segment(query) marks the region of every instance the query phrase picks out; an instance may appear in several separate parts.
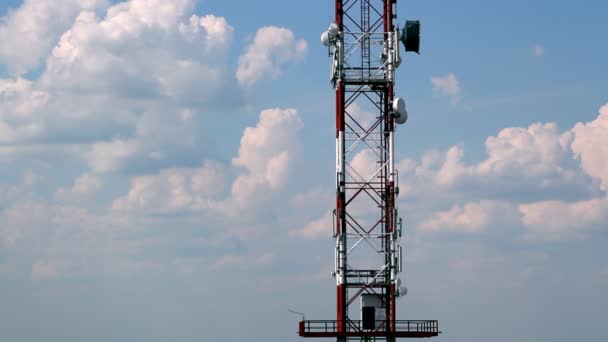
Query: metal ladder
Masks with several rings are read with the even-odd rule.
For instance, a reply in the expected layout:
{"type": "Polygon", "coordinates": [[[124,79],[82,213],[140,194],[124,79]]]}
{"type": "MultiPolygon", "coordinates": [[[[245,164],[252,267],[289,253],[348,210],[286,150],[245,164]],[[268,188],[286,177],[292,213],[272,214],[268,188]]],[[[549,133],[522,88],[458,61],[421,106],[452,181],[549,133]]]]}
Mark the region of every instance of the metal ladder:
{"type": "Polygon", "coordinates": [[[361,0],[361,30],[362,28],[361,47],[362,79],[366,79],[370,78],[371,74],[370,41],[370,5],[369,0],[361,0]]]}

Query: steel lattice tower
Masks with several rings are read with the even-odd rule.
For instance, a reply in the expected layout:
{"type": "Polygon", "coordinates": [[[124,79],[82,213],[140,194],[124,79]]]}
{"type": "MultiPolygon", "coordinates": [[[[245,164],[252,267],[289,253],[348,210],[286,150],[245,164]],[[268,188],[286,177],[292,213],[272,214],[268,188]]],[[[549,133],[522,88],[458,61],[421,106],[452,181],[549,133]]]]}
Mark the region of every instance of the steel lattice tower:
{"type": "Polygon", "coordinates": [[[393,341],[399,337],[430,337],[439,335],[437,320],[396,321],[396,298],[404,294],[397,277],[401,270],[401,223],[396,206],[398,191],[398,172],[395,168],[394,132],[397,123],[404,123],[407,118],[404,100],[394,97],[395,71],[401,62],[399,41],[403,41],[407,51],[418,51],[419,22],[408,22],[403,33],[393,24],[397,0],[335,0],[335,21],[321,39],[328,47],[332,58],[331,77],[336,93],[336,205],[334,212],[335,268],[337,307],[335,320],[302,320],[299,325],[299,335],[305,337],[336,337],[338,341],[371,341],[382,340],[393,341]],[[372,113],[367,119],[362,117],[361,112],[367,110],[372,113]],[[358,301],[360,310],[354,306],[358,301]],[[362,163],[366,172],[362,172],[362,163]]]}

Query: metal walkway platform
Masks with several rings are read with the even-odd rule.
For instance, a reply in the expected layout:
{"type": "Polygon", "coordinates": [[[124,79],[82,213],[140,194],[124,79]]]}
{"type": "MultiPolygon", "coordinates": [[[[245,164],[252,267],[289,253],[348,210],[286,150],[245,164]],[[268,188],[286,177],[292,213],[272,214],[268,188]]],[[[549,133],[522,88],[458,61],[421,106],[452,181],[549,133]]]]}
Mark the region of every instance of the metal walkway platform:
{"type": "Polygon", "coordinates": [[[304,337],[320,338],[339,337],[385,337],[408,338],[427,338],[436,336],[440,333],[437,320],[403,320],[395,321],[394,329],[388,329],[387,325],[387,321],[376,321],[376,329],[362,329],[363,322],[350,320],[346,322],[344,331],[338,332],[338,321],[334,320],[306,320],[299,322],[299,336],[304,337]]]}

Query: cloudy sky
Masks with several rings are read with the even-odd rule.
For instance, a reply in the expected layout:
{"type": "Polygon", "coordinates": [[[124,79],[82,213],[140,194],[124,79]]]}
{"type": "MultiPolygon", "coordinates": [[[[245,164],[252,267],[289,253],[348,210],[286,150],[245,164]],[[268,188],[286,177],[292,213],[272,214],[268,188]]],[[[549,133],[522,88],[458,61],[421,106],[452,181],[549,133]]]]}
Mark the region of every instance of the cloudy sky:
{"type": "MultiPolygon", "coordinates": [[[[156,0],[2,0],[0,10],[0,341],[297,341],[297,317],[286,310],[304,311],[310,319],[334,318],[333,243],[329,218],[334,190],[334,146],[333,99],[326,48],[319,43],[319,34],[330,23],[334,4],[329,0],[290,1],[156,0]]],[[[398,72],[397,94],[407,99],[411,120],[397,132],[398,165],[401,177],[400,213],[406,217],[405,281],[410,294],[399,302],[399,319],[439,319],[443,333],[436,342],[529,342],[606,341],[605,319],[608,315],[608,80],[606,3],[561,1],[412,1],[399,1],[399,20],[422,19],[422,55],[409,55],[398,72]]]]}

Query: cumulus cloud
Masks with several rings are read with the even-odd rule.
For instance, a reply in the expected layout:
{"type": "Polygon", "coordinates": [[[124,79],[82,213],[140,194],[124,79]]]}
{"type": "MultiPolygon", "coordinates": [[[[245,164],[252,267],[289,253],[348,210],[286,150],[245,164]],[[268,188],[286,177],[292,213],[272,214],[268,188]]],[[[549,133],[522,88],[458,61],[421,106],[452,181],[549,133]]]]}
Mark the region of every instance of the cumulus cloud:
{"type": "Polygon", "coordinates": [[[377,120],[377,113],[375,113],[376,108],[368,108],[361,106],[358,102],[354,102],[348,106],[348,110],[346,120],[346,122],[350,124],[351,120],[357,121],[352,123],[352,127],[356,127],[357,124],[362,126],[365,129],[369,129],[377,120]]]}
{"type": "Polygon", "coordinates": [[[224,189],[224,167],[218,163],[207,161],[200,168],[190,169],[182,169],[174,168],[162,170],[158,175],[135,176],[132,180],[128,194],[115,200],[111,208],[117,210],[141,210],[151,212],[168,212],[209,209],[213,207],[213,199],[224,189]]]}
{"type": "Polygon", "coordinates": [[[582,168],[587,174],[600,180],[603,191],[608,191],[608,103],[600,109],[598,118],[588,123],[577,123],[572,130],[573,138],[571,147],[576,157],[580,159],[582,168]]]}
{"type": "Polygon", "coordinates": [[[137,151],[135,142],[132,140],[124,140],[116,139],[109,142],[98,142],[93,145],[88,156],[91,169],[97,172],[102,172],[115,171],[119,168],[121,164],[133,157],[137,151]]]}
{"type": "MultiPolygon", "coordinates": [[[[194,0],[181,0],[172,2],[131,0],[104,7],[104,11],[92,11],[94,0],[80,7],[71,20],[57,17],[68,22],[49,49],[44,68],[38,79],[28,80],[21,78],[0,80],[0,142],[12,149],[24,149],[33,144],[43,145],[58,144],[91,145],[80,149],[94,172],[110,172],[149,167],[157,168],[177,163],[186,156],[201,152],[194,147],[202,145],[204,137],[203,118],[214,114],[217,109],[240,106],[239,93],[226,61],[234,30],[224,18],[212,15],[200,16],[193,14],[194,0]],[[223,94],[231,93],[230,102],[223,94]]],[[[29,8],[28,1],[18,11],[29,8]]]]}
{"type": "Polygon", "coordinates": [[[480,233],[490,228],[498,222],[502,221],[504,226],[507,221],[513,221],[512,213],[516,212],[516,207],[506,202],[500,202],[483,200],[479,202],[473,202],[462,205],[454,205],[451,209],[434,213],[431,217],[423,221],[418,225],[418,229],[422,231],[433,232],[441,232],[439,231],[466,233],[480,233]]]}
{"type": "Polygon", "coordinates": [[[285,184],[289,172],[293,167],[295,161],[301,158],[301,146],[296,133],[304,126],[295,109],[285,109],[275,108],[262,111],[257,126],[246,128],[242,136],[238,154],[232,161],[233,166],[242,168],[246,171],[236,179],[232,186],[232,199],[237,206],[248,206],[253,202],[262,200],[266,198],[269,190],[275,191],[285,184]]]}
{"type": "MultiPolygon", "coordinates": [[[[3,174],[16,182],[25,170],[30,170],[19,189],[0,186],[0,269],[6,270],[5,263],[37,280],[93,272],[121,272],[128,274],[142,270],[158,270],[165,266],[140,251],[143,247],[165,245],[159,249],[174,251],[191,239],[178,240],[173,226],[204,233],[203,248],[193,242],[192,250],[205,255],[191,257],[210,267],[233,265],[248,258],[247,253],[210,246],[205,239],[212,233],[227,234],[221,228],[236,224],[234,218],[264,210],[271,213],[278,205],[272,201],[286,186],[286,182],[301,156],[298,133],[303,123],[294,109],[270,109],[263,112],[258,123],[244,132],[240,148],[233,161],[220,161],[207,137],[209,117],[215,125],[243,105],[234,68],[227,63],[235,31],[224,17],[195,14],[195,0],[162,1],[158,0],[103,1],[89,0],[26,1],[17,9],[0,21],[0,63],[10,72],[0,82],[0,161],[12,164],[3,174]],[[130,187],[120,188],[128,176],[131,181],[130,187]],[[198,168],[192,160],[203,161],[198,168]],[[57,166],[66,170],[56,174],[57,166]],[[42,181],[34,172],[45,175],[42,181]],[[221,259],[221,255],[239,255],[221,259]]],[[[249,72],[260,60],[265,74],[277,75],[286,62],[300,60],[306,52],[306,44],[286,29],[261,30],[247,57],[249,72]]],[[[255,253],[257,265],[269,265],[272,261],[272,253],[255,253]]],[[[258,220],[247,224],[255,229],[267,221],[258,220]]]]}
{"type": "Polygon", "coordinates": [[[134,206],[123,210],[102,210],[98,207],[86,209],[76,201],[58,204],[41,200],[25,198],[0,208],[0,245],[3,249],[0,270],[30,277],[36,280],[59,278],[87,277],[98,274],[131,276],[139,272],[184,271],[184,267],[190,269],[215,269],[243,264],[247,266],[264,266],[272,263],[272,254],[265,251],[254,251],[225,229],[232,224],[221,219],[214,223],[198,214],[194,220],[188,215],[180,215],[176,208],[186,207],[184,192],[197,193],[209,198],[222,186],[217,177],[205,173],[214,172],[211,165],[205,165],[195,174],[189,170],[172,170],[150,180],[157,187],[145,189],[135,186],[133,192],[121,199],[117,205],[134,206]],[[168,211],[162,211],[161,205],[174,204],[168,211]],[[165,200],[152,195],[170,196],[170,200],[165,200]],[[162,189],[170,186],[173,192],[162,189]],[[146,207],[147,211],[140,210],[138,206],[146,207]],[[159,176],[167,176],[164,180],[159,176]]]}
{"type": "Polygon", "coordinates": [[[187,168],[162,169],[159,174],[134,177],[128,194],[114,201],[113,208],[123,210],[141,210],[155,212],[196,211],[212,211],[216,213],[230,215],[243,215],[258,208],[282,189],[289,173],[293,170],[294,162],[300,158],[301,148],[297,135],[303,124],[295,109],[283,109],[275,108],[262,111],[257,126],[244,129],[238,154],[232,161],[232,167],[211,161],[205,161],[203,166],[197,169],[187,168]],[[230,193],[222,198],[226,174],[237,174],[231,186],[230,193]]]}
{"type": "Polygon", "coordinates": [[[423,193],[416,185],[415,179],[425,180],[421,184],[443,190],[458,191],[464,195],[484,196],[497,199],[527,201],[552,198],[560,194],[578,198],[597,194],[592,179],[580,171],[579,165],[575,161],[569,147],[569,134],[560,132],[555,123],[542,124],[538,122],[526,128],[516,127],[503,129],[497,136],[488,137],[485,142],[487,157],[476,163],[468,164],[464,162],[464,148],[459,145],[453,146],[442,152],[436,151],[427,152],[415,166],[409,165],[411,172],[402,172],[402,178],[419,194],[423,193]]]}
{"type": "Polygon", "coordinates": [[[295,195],[291,200],[291,205],[299,210],[316,209],[319,205],[324,209],[334,204],[335,200],[335,196],[334,191],[327,189],[318,188],[314,188],[295,195]]]}
{"type": "Polygon", "coordinates": [[[167,112],[162,111],[164,105],[140,114],[133,128],[134,132],[129,138],[115,138],[109,141],[99,141],[92,144],[85,151],[85,156],[92,170],[99,173],[120,171],[143,172],[149,169],[155,170],[165,167],[187,162],[184,158],[189,157],[198,159],[205,150],[201,150],[201,146],[206,146],[205,127],[205,119],[202,113],[189,109],[177,110],[168,106],[167,112]]]}
{"type": "Polygon", "coordinates": [[[451,73],[444,76],[431,77],[431,81],[433,92],[439,95],[445,96],[450,98],[452,103],[454,104],[459,102],[461,98],[461,90],[460,83],[455,74],[451,73]]]}
{"type": "Polygon", "coordinates": [[[281,66],[291,61],[298,61],[303,59],[308,49],[306,41],[296,38],[293,32],[285,28],[273,26],[259,28],[252,42],[244,53],[239,57],[239,65],[236,74],[239,83],[246,86],[250,86],[254,84],[259,80],[263,78],[275,78],[279,76],[281,72],[281,66]]]}
{"type": "Polygon", "coordinates": [[[290,200],[290,208],[284,212],[290,215],[290,222],[295,223],[295,227],[289,229],[289,235],[293,237],[309,239],[317,239],[330,238],[332,233],[332,214],[329,209],[335,207],[335,190],[321,187],[307,190],[297,194],[290,200]]]}
{"type": "Polygon", "coordinates": [[[517,127],[504,129],[495,137],[489,137],[486,141],[486,148],[489,158],[478,166],[483,173],[495,173],[503,175],[519,171],[529,176],[544,175],[550,172],[563,162],[568,152],[566,147],[562,145],[561,135],[556,124],[552,123],[535,123],[526,128],[517,127]]]}
{"type": "Polygon", "coordinates": [[[54,1],[36,0],[25,0],[19,8],[11,10],[0,22],[0,64],[4,64],[13,74],[20,75],[37,66],[48,54],[64,31],[69,28],[72,22],[82,10],[98,11],[108,6],[108,0],[58,0],[54,1]]]}
{"type": "Polygon", "coordinates": [[[527,237],[558,237],[583,235],[591,228],[608,223],[608,209],[605,198],[605,176],[608,172],[605,162],[608,151],[602,150],[608,126],[603,123],[608,109],[605,105],[596,119],[588,123],[579,123],[569,130],[560,131],[555,123],[536,123],[526,127],[505,128],[496,135],[486,138],[486,158],[474,163],[464,162],[464,148],[459,145],[453,146],[444,151],[430,151],[423,155],[419,161],[405,160],[397,163],[401,168],[401,187],[405,186],[407,191],[402,193],[401,204],[418,209],[411,217],[419,231],[483,232],[489,227],[519,227],[528,231],[527,237]],[[435,209],[452,206],[449,210],[435,209]]]}
{"type": "Polygon", "coordinates": [[[179,28],[180,32],[186,36],[188,40],[193,41],[198,40],[204,37],[204,41],[203,45],[206,53],[211,56],[214,55],[223,55],[230,44],[232,39],[234,30],[232,26],[229,25],[225,18],[209,15],[202,17],[196,15],[192,15],[187,23],[180,23],[179,28]]]}
{"type": "Polygon", "coordinates": [[[320,218],[311,221],[302,228],[296,229],[290,231],[290,236],[296,237],[300,237],[308,239],[332,238],[333,220],[333,216],[332,212],[328,212],[320,218]]]}
{"type": "Polygon", "coordinates": [[[75,179],[73,186],[70,188],[61,188],[56,191],[54,196],[57,200],[64,201],[77,200],[75,201],[81,200],[87,197],[91,196],[100,190],[104,186],[103,180],[99,177],[93,174],[84,174],[75,179]]]}
{"type": "Polygon", "coordinates": [[[93,12],[81,12],[72,27],[64,33],[48,60],[43,80],[48,87],[77,88],[84,93],[96,93],[103,91],[110,94],[146,98],[154,96],[166,97],[181,102],[208,101],[213,98],[217,89],[221,89],[229,78],[225,77],[223,68],[225,51],[232,38],[233,30],[223,18],[213,16],[201,17],[194,15],[187,17],[193,5],[193,0],[181,0],[172,2],[132,0],[114,5],[108,9],[105,17],[100,18],[93,12]],[[188,89],[197,85],[197,97],[188,89]]]}
{"type": "Polygon", "coordinates": [[[353,157],[347,164],[346,171],[350,176],[350,178],[355,180],[365,182],[372,181],[379,176],[380,165],[377,164],[378,157],[377,155],[377,151],[368,148],[362,150],[353,157]]]}
{"type": "Polygon", "coordinates": [[[127,217],[116,213],[96,212],[83,208],[81,203],[65,204],[55,204],[40,200],[25,198],[14,203],[0,211],[0,237],[11,239],[5,242],[6,251],[10,252],[8,261],[15,266],[12,272],[25,274],[35,279],[44,279],[71,276],[82,276],[100,272],[133,274],[138,268],[137,263],[149,263],[149,261],[134,260],[133,256],[144,246],[152,244],[151,239],[140,227],[151,227],[156,223],[149,220],[144,224],[136,217],[127,217]]]}
{"type": "Polygon", "coordinates": [[[29,227],[39,227],[48,222],[49,215],[49,211],[47,207],[37,202],[30,199],[28,194],[15,188],[11,193],[12,197],[10,202],[4,204],[5,209],[0,211],[0,238],[4,245],[10,248],[15,248],[20,244],[21,240],[31,238],[31,232],[27,231],[29,227]]]}
{"type": "Polygon", "coordinates": [[[42,91],[35,89],[33,82],[23,78],[19,77],[15,79],[0,79],[0,95],[2,100],[0,104],[3,113],[14,113],[15,115],[24,116],[30,115],[34,110],[39,108],[47,103],[48,99],[48,94],[42,91]]]}
{"type": "Polygon", "coordinates": [[[549,239],[557,239],[574,236],[580,236],[588,229],[600,226],[605,229],[608,222],[608,200],[604,198],[598,198],[589,200],[574,202],[568,202],[556,200],[546,201],[519,205],[519,209],[523,216],[523,222],[529,229],[528,237],[532,238],[549,239]]]}
{"type": "Polygon", "coordinates": [[[46,92],[36,89],[31,81],[21,78],[17,78],[13,80],[9,79],[0,79],[0,143],[11,143],[25,141],[39,135],[44,130],[44,124],[35,120],[34,113],[37,109],[41,109],[47,102],[49,97],[46,92]]]}

